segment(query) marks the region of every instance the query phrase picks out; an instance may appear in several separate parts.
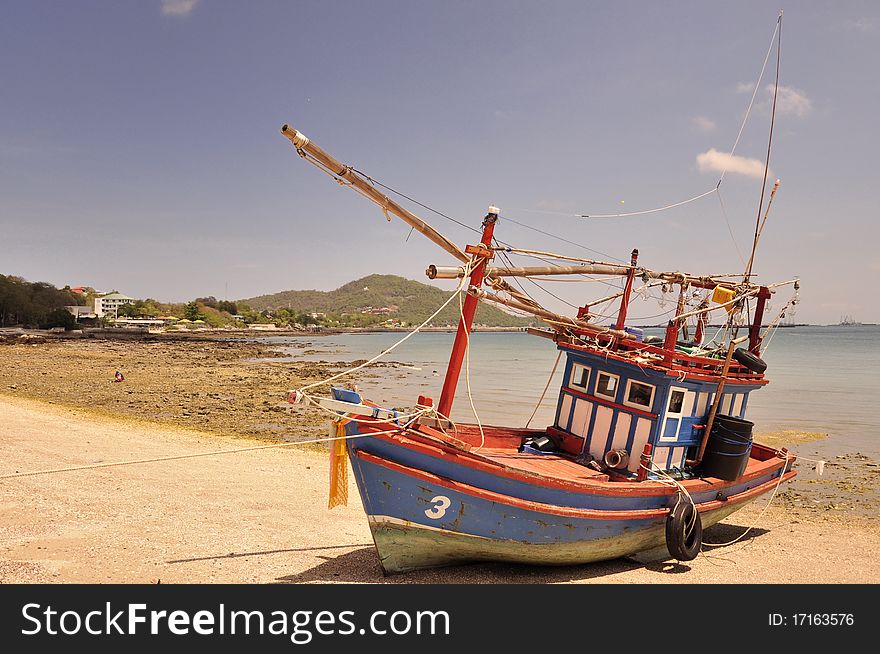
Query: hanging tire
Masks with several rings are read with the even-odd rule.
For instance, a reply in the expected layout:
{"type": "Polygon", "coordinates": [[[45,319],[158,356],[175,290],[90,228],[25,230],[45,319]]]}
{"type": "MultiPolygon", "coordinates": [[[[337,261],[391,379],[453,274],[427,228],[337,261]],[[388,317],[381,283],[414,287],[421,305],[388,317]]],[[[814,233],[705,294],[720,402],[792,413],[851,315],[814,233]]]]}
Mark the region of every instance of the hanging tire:
{"type": "Polygon", "coordinates": [[[743,348],[737,348],[734,352],[733,356],[736,361],[756,374],[761,374],[765,372],[767,368],[767,365],[765,361],[748,350],[743,348]]]}
{"type": "Polygon", "coordinates": [[[681,500],[670,512],[666,521],[666,545],[671,556],[680,561],[690,561],[696,558],[701,551],[702,539],[702,526],[699,513],[689,501],[681,500]]]}

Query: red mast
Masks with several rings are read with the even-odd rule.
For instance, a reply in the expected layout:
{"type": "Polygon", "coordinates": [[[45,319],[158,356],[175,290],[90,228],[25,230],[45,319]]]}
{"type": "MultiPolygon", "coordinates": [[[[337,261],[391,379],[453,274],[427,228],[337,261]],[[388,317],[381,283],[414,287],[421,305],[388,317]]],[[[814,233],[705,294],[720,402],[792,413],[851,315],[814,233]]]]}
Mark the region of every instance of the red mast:
{"type": "MultiPolygon", "coordinates": [[[[474,295],[467,294],[463,303],[462,314],[451,353],[446,375],[437,410],[441,416],[449,417],[466,350],[472,324],[478,301],[474,295]]],[[[483,230],[481,241],[481,246],[468,246],[465,251],[473,255],[472,261],[476,258],[478,262],[472,271],[470,278],[470,285],[479,288],[483,282],[486,264],[492,253],[491,244],[494,229],[500,209],[490,206],[488,213],[482,224],[483,230]]]]}
{"type": "Polygon", "coordinates": [[[771,296],[770,290],[766,286],[762,286],[759,291],[757,304],[755,310],[754,319],[749,331],[749,350],[757,356],[760,356],[760,351],[761,343],[760,334],[766,302],[771,296]]]}
{"type": "Polygon", "coordinates": [[[633,249],[631,253],[631,267],[627,274],[624,292],[622,296],[618,315],[615,327],[616,330],[622,330],[624,327],[634,279],[639,252],[638,249],[633,249]]]}

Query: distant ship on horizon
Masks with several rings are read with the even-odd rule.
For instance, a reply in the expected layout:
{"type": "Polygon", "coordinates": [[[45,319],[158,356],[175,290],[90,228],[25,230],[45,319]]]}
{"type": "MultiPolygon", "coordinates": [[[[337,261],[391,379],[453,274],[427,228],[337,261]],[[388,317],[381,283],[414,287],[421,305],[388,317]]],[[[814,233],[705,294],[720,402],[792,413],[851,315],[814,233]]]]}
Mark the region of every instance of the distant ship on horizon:
{"type": "Polygon", "coordinates": [[[840,326],[858,326],[863,324],[853,319],[851,315],[844,315],[838,324],[840,326]]]}

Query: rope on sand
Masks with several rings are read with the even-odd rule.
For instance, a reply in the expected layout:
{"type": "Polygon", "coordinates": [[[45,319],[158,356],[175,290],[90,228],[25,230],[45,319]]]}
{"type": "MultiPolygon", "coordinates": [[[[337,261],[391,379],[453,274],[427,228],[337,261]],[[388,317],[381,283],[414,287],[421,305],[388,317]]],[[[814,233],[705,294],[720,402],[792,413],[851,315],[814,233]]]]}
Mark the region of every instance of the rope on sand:
{"type": "Polygon", "coordinates": [[[383,432],[373,432],[366,434],[358,434],[339,437],[332,437],[266,445],[181,455],[168,456],[134,460],[92,464],[35,471],[21,472],[0,475],[0,480],[65,472],[122,466],[147,463],[187,459],[270,449],[358,438],[362,437],[398,433],[402,429],[396,429],[383,432]]]}

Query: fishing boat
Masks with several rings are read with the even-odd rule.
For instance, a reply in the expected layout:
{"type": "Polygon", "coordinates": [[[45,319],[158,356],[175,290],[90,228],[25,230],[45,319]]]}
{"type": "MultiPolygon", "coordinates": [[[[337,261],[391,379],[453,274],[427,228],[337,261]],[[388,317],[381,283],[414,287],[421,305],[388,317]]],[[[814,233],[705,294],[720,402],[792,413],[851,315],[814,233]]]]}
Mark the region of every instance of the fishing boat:
{"type": "MultiPolygon", "coordinates": [[[[691,561],[703,550],[702,531],[767,493],[773,494],[794,475],[794,453],[753,441],[753,423],[746,419],[750,395],[768,384],[761,346],[797,300],[798,279],[772,284],[758,284],[752,271],[757,245],[779,185],[778,179],[764,205],[769,148],[751,255],[743,273],[701,275],[643,267],[636,248],[624,260],[604,261],[510,245],[495,234],[506,218],[498,207],[490,206],[477,232],[481,239],[462,248],[390,196],[408,197],[327,153],[302,133],[285,124],[280,131],[303,159],[379,206],[386,218],[396,216],[452,256],[452,265],[428,265],[428,278],[458,280],[458,288],[436,312],[399,341],[398,345],[427,325],[454,301],[461,315],[438,400],[421,394],[404,408],[377,405],[340,380],[392,351],[396,344],[365,363],[289,393],[289,400],[331,413],[331,507],[345,499],[349,461],[383,570],[389,573],[477,561],[498,561],[546,565],[578,564],[638,554],[656,554],[691,561]],[[556,390],[553,423],[539,428],[482,424],[470,393],[469,339],[479,301],[536,318],[540,325],[527,331],[557,350],[557,365],[564,360],[561,385],[556,390]],[[572,317],[548,309],[516,283],[518,279],[612,279],[616,292],[583,304],[572,317]],[[674,299],[663,334],[650,336],[627,320],[631,301],[659,290],[674,299]],[[469,424],[452,421],[452,405],[463,369],[475,422],[469,424]],[[775,318],[763,327],[770,298],[789,285],[795,292],[775,318]],[[708,337],[711,314],[723,316],[717,331],[708,337]],[[538,260],[543,265],[517,266],[511,257],[538,260]],[[330,396],[316,394],[316,387],[330,384],[330,396]]],[[[538,404],[544,399],[556,371],[555,365],[538,404]]]]}
{"type": "Polygon", "coordinates": [[[313,396],[307,387],[290,392],[290,402],[307,402],[332,413],[337,487],[349,459],[382,567],[388,573],[476,561],[502,561],[545,565],[578,564],[663,549],[678,560],[692,560],[701,550],[702,529],[714,524],[793,477],[794,453],[752,441],[752,423],[745,419],[750,395],[768,383],[761,351],[765,306],[777,290],[798,280],[761,286],[751,276],[705,275],[657,271],[641,266],[635,249],[627,263],[580,260],[533,267],[494,265],[508,253],[530,253],[547,260],[555,255],[505,246],[494,236],[502,211],[491,206],[482,222],[481,240],[462,249],[377,188],[374,180],[333,158],[301,133],[285,124],[281,130],[301,155],[432,240],[458,261],[455,266],[428,266],[429,279],[459,279],[460,319],[439,400],[420,395],[408,410],[379,406],[341,384],[332,386],[332,397],[313,396]],[[487,301],[540,318],[546,327],[528,330],[556,349],[565,362],[553,423],[543,428],[454,423],[449,417],[468,348],[475,310],[479,301],[487,301]],[[624,290],[581,307],[574,318],[549,311],[506,281],[518,277],[555,275],[612,276],[622,280],[624,290]],[[676,307],[662,337],[649,337],[626,321],[636,282],[643,288],[678,289],[676,307]],[[710,312],[727,311],[729,327],[711,342],[704,336],[710,312]],[[618,302],[613,324],[603,325],[594,319],[595,306],[618,302]],[[740,328],[735,319],[749,313],[749,322],[740,328]]]}

